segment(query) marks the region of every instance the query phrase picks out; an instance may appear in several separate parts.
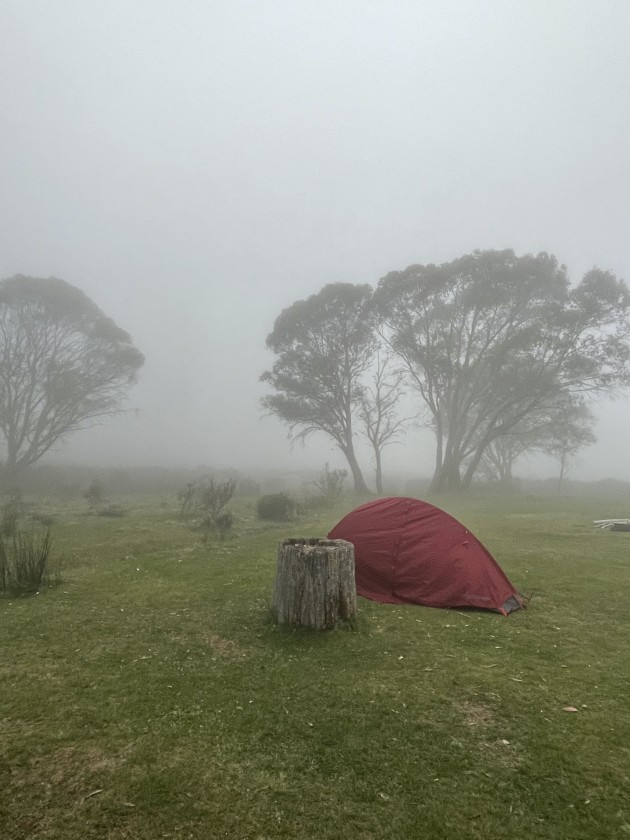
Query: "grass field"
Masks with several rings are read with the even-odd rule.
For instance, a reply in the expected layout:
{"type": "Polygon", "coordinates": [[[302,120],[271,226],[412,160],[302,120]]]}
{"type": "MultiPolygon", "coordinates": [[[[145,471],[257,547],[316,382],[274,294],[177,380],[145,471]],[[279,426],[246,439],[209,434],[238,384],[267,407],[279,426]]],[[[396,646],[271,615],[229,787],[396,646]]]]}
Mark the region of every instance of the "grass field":
{"type": "Polygon", "coordinates": [[[530,608],[505,618],[496,614],[381,605],[361,599],[356,627],[327,634],[279,629],[269,615],[277,543],[282,537],[323,535],[350,506],[291,525],[267,526],[256,520],[251,503],[236,505],[238,536],[206,546],[176,512],[148,499],[125,500],[130,512],[123,518],[96,517],[83,509],[41,504],[57,516],[54,532],[55,555],[63,557],[62,584],[21,599],[0,598],[0,836],[6,840],[104,838],[232,838],[266,840],[273,838],[380,840],[384,838],[630,838],[630,533],[601,532],[592,527],[592,519],[628,515],[627,503],[526,498],[431,500],[462,520],[483,541],[521,592],[533,593],[530,608]]]}

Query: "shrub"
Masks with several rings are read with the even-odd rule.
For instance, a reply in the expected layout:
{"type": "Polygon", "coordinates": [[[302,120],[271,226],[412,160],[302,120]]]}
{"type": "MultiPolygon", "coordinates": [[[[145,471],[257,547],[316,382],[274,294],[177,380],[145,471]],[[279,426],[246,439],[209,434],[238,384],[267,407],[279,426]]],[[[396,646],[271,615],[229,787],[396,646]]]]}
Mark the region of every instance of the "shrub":
{"type": "Polygon", "coordinates": [[[214,517],[206,517],[201,521],[200,528],[204,536],[204,543],[212,533],[216,533],[220,539],[224,539],[232,528],[234,521],[234,516],[230,510],[223,510],[214,517]]]}
{"type": "Polygon", "coordinates": [[[98,516],[107,517],[121,517],[125,516],[127,512],[125,508],[120,505],[115,504],[111,503],[105,507],[99,508],[97,512],[98,516]]]}
{"type": "Polygon", "coordinates": [[[95,478],[83,495],[91,506],[95,506],[103,501],[104,495],[104,486],[102,482],[95,478]]]}
{"type": "Polygon", "coordinates": [[[12,538],[17,532],[18,523],[23,513],[23,506],[21,493],[18,490],[10,494],[8,499],[2,506],[0,513],[0,533],[3,538],[12,538]]]}
{"type": "Polygon", "coordinates": [[[30,515],[30,519],[34,522],[45,527],[51,527],[54,523],[55,519],[53,516],[39,512],[34,512],[30,515]]]}
{"type": "Polygon", "coordinates": [[[0,590],[13,595],[19,595],[37,591],[45,579],[46,567],[52,544],[50,527],[38,533],[34,531],[25,532],[21,531],[16,531],[11,538],[0,538],[0,590]]]}
{"type": "Polygon", "coordinates": [[[314,483],[319,490],[326,503],[332,505],[337,503],[341,498],[343,494],[343,484],[348,474],[347,470],[343,469],[330,470],[328,462],[326,463],[319,477],[314,483]]]}
{"type": "Polygon", "coordinates": [[[189,516],[194,516],[199,518],[198,526],[202,533],[205,542],[213,532],[223,539],[232,527],[234,520],[233,514],[229,511],[224,509],[235,493],[237,486],[236,480],[231,478],[223,482],[217,481],[212,477],[204,476],[202,479],[188,483],[184,489],[177,494],[180,501],[182,517],[189,516]]]}
{"type": "Polygon", "coordinates": [[[180,502],[180,514],[182,518],[192,514],[195,510],[197,489],[197,482],[189,482],[183,489],[178,492],[178,498],[180,502]]]}
{"type": "Polygon", "coordinates": [[[267,520],[278,521],[290,521],[296,519],[298,507],[296,500],[289,493],[266,494],[258,500],[257,507],[257,511],[259,518],[267,520]]]}

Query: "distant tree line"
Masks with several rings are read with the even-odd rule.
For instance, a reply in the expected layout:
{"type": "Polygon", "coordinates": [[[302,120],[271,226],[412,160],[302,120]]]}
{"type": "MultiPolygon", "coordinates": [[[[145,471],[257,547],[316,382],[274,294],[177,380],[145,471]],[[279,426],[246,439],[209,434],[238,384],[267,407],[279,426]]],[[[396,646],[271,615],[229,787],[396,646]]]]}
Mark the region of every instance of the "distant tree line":
{"type": "MultiPolygon", "coordinates": [[[[576,451],[594,441],[591,402],[630,383],[630,297],[625,284],[608,271],[592,269],[573,287],[564,268],[549,254],[517,256],[511,251],[478,251],[442,265],[416,265],[388,274],[376,286],[335,283],[281,311],[266,342],[276,357],[272,368],[261,375],[271,388],[262,405],[288,425],[290,437],[303,440],[320,431],[334,442],[346,459],[357,491],[369,491],[357,454],[357,437],[362,437],[374,454],[376,491],[383,493],[382,461],[385,448],[401,439],[411,421],[428,427],[435,436],[434,491],[467,488],[477,475],[510,483],[515,460],[526,452],[542,451],[559,459],[561,482],[576,451]],[[413,401],[411,417],[400,414],[401,396],[413,401]]],[[[62,280],[16,276],[0,282],[0,483],[13,486],[24,469],[35,463],[68,434],[117,412],[145,359],[128,336],[81,291],[62,280]]]]}
{"type": "Polygon", "coordinates": [[[369,490],[356,454],[357,437],[364,437],[374,452],[377,492],[383,492],[382,457],[384,448],[399,439],[411,419],[432,430],[435,440],[435,464],[431,489],[441,491],[468,488],[476,475],[510,482],[514,461],[526,452],[542,451],[559,459],[561,481],[572,456],[583,446],[594,442],[591,401],[630,384],[630,296],[625,284],[608,271],[593,269],[572,287],[565,268],[550,254],[516,256],[512,250],[477,251],[441,265],[416,265],[386,275],[376,286],[331,283],[307,299],[297,301],[279,314],[266,345],[276,356],[273,367],[261,375],[272,391],[263,400],[263,407],[287,424],[291,439],[304,440],[318,431],[328,436],[345,456],[358,492],[369,490]],[[415,398],[414,417],[402,417],[398,411],[403,391],[415,398]]]}

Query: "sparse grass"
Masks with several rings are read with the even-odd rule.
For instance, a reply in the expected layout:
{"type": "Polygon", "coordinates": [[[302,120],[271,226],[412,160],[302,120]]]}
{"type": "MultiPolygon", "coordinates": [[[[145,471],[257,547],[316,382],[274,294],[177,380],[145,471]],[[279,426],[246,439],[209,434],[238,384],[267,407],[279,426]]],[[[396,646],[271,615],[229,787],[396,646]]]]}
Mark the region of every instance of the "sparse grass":
{"type": "Polygon", "coordinates": [[[121,520],[85,516],[80,509],[55,508],[55,548],[64,556],[64,584],[30,599],[0,599],[0,835],[8,840],[205,838],[356,840],[498,837],[571,840],[630,837],[629,591],[630,534],[597,531],[591,520],[628,513],[598,500],[476,499],[432,500],[462,520],[485,543],[520,590],[534,593],[530,609],[505,618],[495,614],[379,605],[362,599],[355,629],[322,634],[278,628],[269,617],[277,541],[288,536],[324,534],[350,506],[293,524],[261,525],[252,502],[235,507],[237,537],[206,545],[159,502],[124,500],[129,514],[121,520]]]}

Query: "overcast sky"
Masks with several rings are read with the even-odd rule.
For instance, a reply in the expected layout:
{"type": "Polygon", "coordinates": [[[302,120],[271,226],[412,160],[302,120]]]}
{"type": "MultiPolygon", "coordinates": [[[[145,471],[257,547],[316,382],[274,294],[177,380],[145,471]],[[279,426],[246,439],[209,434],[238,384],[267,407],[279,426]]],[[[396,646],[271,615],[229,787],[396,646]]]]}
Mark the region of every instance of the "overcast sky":
{"type": "MultiPolygon", "coordinates": [[[[0,15],[0,275],[58,276],[81,288],[134,339],[147,361],[127,406],[136,410],[71,438],[60,454],[97,463],[290,467],[344,463],[323,438],[291,453],[281,423],[261,416],[259,374],[273,362],[263,343],[281,309],[335,281],[376,284],[385,273],[415,263],[447,261],[477,248],[512,248],[518,252],[554,252],[576,282],[594,264],[630,279],[630,2],[617,0],[250,0],[1,0],[0,15]]],[[[614,477],[630,480],[629,400],[599,405],[598,444],[583,453],[576,477],[614,477]]],[[[429,471],[433,455],[430,440],[412,432],[405,445],[387,454],[389,464],[429,471]]]]}

